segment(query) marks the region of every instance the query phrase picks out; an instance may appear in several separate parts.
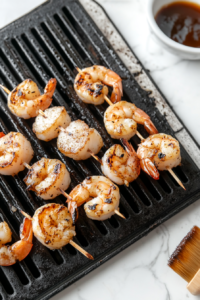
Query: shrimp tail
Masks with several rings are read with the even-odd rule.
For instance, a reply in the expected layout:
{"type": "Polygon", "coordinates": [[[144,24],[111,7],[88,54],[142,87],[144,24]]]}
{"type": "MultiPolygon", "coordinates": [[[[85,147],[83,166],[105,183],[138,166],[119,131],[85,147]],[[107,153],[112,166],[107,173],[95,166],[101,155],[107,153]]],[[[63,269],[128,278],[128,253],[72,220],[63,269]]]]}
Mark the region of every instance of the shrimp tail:
{"type": "Polygon", "coordinates": [[[150,159],[146,158],[144,160],[143,158],[140,162],[141,167],[144,172],[145,172],[154,179],[157,180],[159,180],[159,177],[160,175],[157,169],[153,163],[152,163],[150,159]]]}
{"type": "Polygon", "coordinates": [[[6,135],[2,132],[0,132],[0,138],[4,137],[6,135]]]}
{"type": "Polygon", "coordinates": [[[113,90],[111,95],[111,99],[110,97],[112,103],[114,104],[121,101],[121,92],[119,87],[117,83],[115,86],[114,84],[113,90]]]}
{"type": "Polygon", "coordinates": [[[32,248],[33,244],[32,243],[33,233],[32,226],[32,222],[30,219],[26,218],[24,218],[24,221],[20,228],[20,236],[21,240],[13,244],[10,248],[16,259],[16,260],[20,261],[24,259],[30,252],[32,248]]]}
{"type": "Polygon", "coordinates": [[[29,219],[25,217],[23,222],[20,227],[20,239],[28,242],[32,243],[33,234],[32,225],[32,221],[29,219]]]}
{"type": "Polygon", "coordinates": [[[134,154],[137,156],[137,153],[135,151],[133,147],[126,139],[122,138],[120,139],[122,143],[129,155],[134,154]]]}
{"type": "Polygon", "coordinates": [[[67,200],[69,201],[67,201],[68,203],[68,209],[70,213],[72,218],[73,224],[74,225],[78,218],[78,212],[77,203],[74,201],[67,200]]]}
{"type": "Polygon", "coordinates": [[[56,88],[57,80],[55,78],[51,78],[48,82],[44,90],[45,94],[50,94],[50,97],[52,97],[56,88]]]}
{"type": "Polygon", "coordinates": [[[144,123],[144,127],[146,130],[150,135],[157,134],[158,132],[158,131],[152,121],[149,119],[150,120],[146,120],[144,123]]]}
{"type": "Polygon", "coordinates": [[[121,79],[117,82],[113,84],[113,90],[111,96],[111,100],[113,104],[114,102],[114,104],[120,101],[121,101],[121,97],[123,96],[123,90],[121,78],[119,78],[121,79]]]}
{"type": "Polygon", "coordinates": [[[20,240],[22,241],[19,241],[12,245],[11,248],[12,252],[13,252],[16,259],[16,260],[21,261],[29,254],[33,246],[33,244],[26,241],[20,240]]]}
{"type": "Polygon", "coordinates": [[[119,81],[118,84],[120,91],[122,97],[123,95],[123,90],[122,81],[119,81]]]}
{"type": "Polygon", "coordinates": [[[135,110],[135,114],[134,119],[138,124],[143,124],[145,129],[146,129],[146,130],[150,135],[157,134],[158,132],[158,131],[148,115],[142,110],[138,108],[135,110]]]}

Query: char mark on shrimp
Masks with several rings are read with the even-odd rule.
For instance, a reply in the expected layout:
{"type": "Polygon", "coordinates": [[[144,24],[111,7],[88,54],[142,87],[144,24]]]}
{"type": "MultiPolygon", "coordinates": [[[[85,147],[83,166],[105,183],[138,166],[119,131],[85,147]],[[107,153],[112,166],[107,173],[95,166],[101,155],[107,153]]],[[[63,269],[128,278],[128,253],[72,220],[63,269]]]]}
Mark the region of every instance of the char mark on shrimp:
{"type": "Polygon", "coordinates": [[[84,76],[82,74],[77,78],[79,79],[75,81],[75,83],[77,87],[78,88],[83,85],[84,81],[84,76]]]}
{"type": "Polygon", "coordinates": [[[95,97],[97,97],[101,95],[102,93],[103,85],[101,84],[96,84],[96,88],[94,94],[95,97]]]}
{"type": "Polygon", "coordinates": [[[17,93],[17,96],[22,96],[23,94],[23,93],[20,88],[17,93]]]}
{"type": "Polygon", "coordinates": [[[164,159],[162,158],[166,157],[166,154],[160,153],[159,152],[158,157],[160,159],[164,159]]]}
{"type": "Polygon", "coordinates": [[[176,146],[172,143],[171,143],[167,145],[170,146],[173,148],[176,146]]]}
{"type": "Polygon", "coordinates": [[[56,163],[56,165],[53,172],[55,174],[59,174],[60,171],[62,166],[61,165],[59,162],[57,165],[56,163]]]}
{"type": "Polygon", "coordinates": [[[88,205],[88,208],[91,210],[95,210],[97,205],[99,204],[95,204],[93,205],[88,205]]]}
{"type": "Polygon", "coordinates": [[[65,206],[64,205],[60,205],[60,206],[57,211],[59,213],[63,211],[64,209],[65,211],[65,206]]]}
{"type": "Polygon", "coordinates": [[[112,203],[112,198],[106,198],[104,201],[104,202],[109,204],[112,203]]]}

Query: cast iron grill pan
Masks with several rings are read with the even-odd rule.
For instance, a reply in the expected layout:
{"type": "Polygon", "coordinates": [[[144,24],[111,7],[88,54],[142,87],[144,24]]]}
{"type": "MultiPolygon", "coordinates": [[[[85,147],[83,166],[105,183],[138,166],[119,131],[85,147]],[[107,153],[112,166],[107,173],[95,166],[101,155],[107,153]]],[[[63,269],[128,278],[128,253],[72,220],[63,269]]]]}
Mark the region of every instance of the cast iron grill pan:
{"type": "MultiPolygon", "coordinates": [[[[173,131],[154,105],[154,99],[148,97],[148,93],[142,90],[128,70],[78,1],[52,0],[15,22],[0,31],[1,44],[0,51],[0,82],[11,90],[26,78],[31,78],[37,83],[41,91],[52,76],[58,80],[57,88],[53,100],[53,105],[64,105],[73,120],[80,119],[86,122],[90,126],[97,129],[103,138],[105,146],[99,154],[100,157],[115,141],[111,139],[104,128],[103,116],[107,103],[97,107],[84,104],[76,95],[73,88],[73,81],[76,74],[75,66],[82,68],[95,64],[107,66],[120,75],[123,80],[124,99],[134,103],[149,114],[160,132],[174,135],[173,131]]],[[[84,209],[80,208],[80,216],[76,226],[77,235],[74,240],[95,257],[95,261],[89,261],[68,244],[60,251],[50,251],[34,239],[34,245],[30,255],[22,262],[6,268],[0,268],[0,299],[48,299],[56,293],[68,286],[149,232],[155,227],[193,202],[200,196],[200,171],[182,146],[182,165],[174,170],[188,190],[184,192],[167,172],[162,172],[161,179],[157,182],[153,180],[144,173],[128,187],[120,187],[121,195],[120,211],[127,217],[125,221],[116,216],[103,222],[98,222],[85,218],[84,209]]],[[[37,140],[31,129],[33,120],[23,120],[12,115],[6,106],[7,96],[4,92],[0,91],[0,131],[6,133],[10,131],[19,131],[29,139],[35,151],[35,155],[31,164],[43,157],[58,158],[64,162],[71,175],[72,182],[69,191],[88,176],[101,174],[98,163],[92,158],[86,161],[76,162],[62,155],[57,149],[55,140],[47,143],[37,140]]],[[[14,177],[0,176],[0,219],[8,221],[13,233],[13,242],[19,239],[18,232],[22,217],[19,211],[21,208],[31,215],[38,207],[47,203],[36,196],[33,192],[27,191],[23,181],[26,171],[14,177]]],[[[136,150],[139,143],[139,138],[135,137],[130,140],[136,150]]],[[[58,203],[65,203],[65,198],[61,195],[54,200],[58,203]]],[[[139,126],[139,131],[143,136],[147,137],[145,130],[139,126]]]]}

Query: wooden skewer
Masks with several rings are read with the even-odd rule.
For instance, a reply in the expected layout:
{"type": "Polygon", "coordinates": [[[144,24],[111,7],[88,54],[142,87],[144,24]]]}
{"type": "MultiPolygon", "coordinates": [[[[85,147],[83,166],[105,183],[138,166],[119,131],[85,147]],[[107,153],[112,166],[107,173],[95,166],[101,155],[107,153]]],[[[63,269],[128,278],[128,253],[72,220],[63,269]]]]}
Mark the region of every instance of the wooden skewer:
{"type": "Polygon", "coordinates": [[[143,136],[137,131],[136,133],[138,137],[142,140],[144,140],[143,136]]]}
{"type": "Polygon", "coordinates": [[[7,88],[0,84],[0,87],[8,94],[10,94],[11,91],[7,89],[7,88]]]}
{"type": "Polygon", "coordinates": [[[181,187],[185,190],[186,190],[186,189],[180,180],[173,171],[172,169],[168,169],[169,172],[181,187]]]}
{"type": "Polygon", "coordinates": [[[31,216],[30,216],[26,213],[24,211],[20,211],[22,214],[23,215],[27,218],[31,220],[32,220],[31,216]]]}
{"type": "Polygon", "coordinates": [[[116,214],[124,219],[126,219],[124,215],[119,212],[118,210],[114,210],[115,214],[116,214]]]}
{"type": "Polygon", "coordinates": [[[30,170],[33,168],[28,164],[25,162],[23,163],[26,168],[30,170]]]}
{"type": "Polygon", "coordinates": [[[90,150],[87,151],[91,154],[91,156],[95,158],[95,160],[96,160],[102,165],[103,165],[102,160],[97,156],[90,150]]]}
{"type": "Polygon", "coordinates": [[[77,244],[73,241],[71,239],[69,243],[75,248],[83,254],[83,255],[92,260],[94,260],[93,256],[91,255],[83,249],[77,244]]]}
{"type": "Polygon", "coordinates": [[[64,191],[65,190],[60,189],[60,192],[68,199],[67,202],[69,201],[73,201],[73,198],[64,191]]]}
{"type": "Polygon", "coordinates": [[[45,118],[47,118],[46,114],[41,110],[39,110],[39,114],[45,118]]]}
{"type": "Polygon", "coordinates": [[[129,182],[126,180],[124,180],[124,184],[128,187],[129,187],[129,182]]]}
{"type": "Polygon", "coordinates": [[[109,98],[105,95],[104,96],[105,101],[111,106],[112,104],[113,106],[113,104],[109,98]]]}

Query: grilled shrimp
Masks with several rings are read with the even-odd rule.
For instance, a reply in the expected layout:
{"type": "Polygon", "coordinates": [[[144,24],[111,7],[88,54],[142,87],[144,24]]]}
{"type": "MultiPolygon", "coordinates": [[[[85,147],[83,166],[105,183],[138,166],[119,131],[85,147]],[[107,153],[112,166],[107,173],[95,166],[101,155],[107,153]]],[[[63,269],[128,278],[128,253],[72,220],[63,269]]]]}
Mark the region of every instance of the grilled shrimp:
{"type": "Polygon", "coordinates": [[[135,151],[131,145],[125,140],[123,139],[122,141],[126,149],[126,150],[120,145],[114,145],[110,148],[107,150],[102,159],[102,163],[101,168],[104,175],[117,184],[121,185],[125,184],[128,186],[130,182],[134,181],[140,174],[140,161],[135,151]]]}
{"type": "Polygon", "coordinates": [[[71,241],[71,239],[76,235],[75,228],[72,223],[72,219],[70,214],[66,206],[53,203],[42,206],[37,209],[32,219],[33,228],[33,232],[35,236],[43,245],[52,250],[61,248],[71,241]]]}
{"type": "Polygon", "coordinates": [[[102,104],[104,101],[104,96],[107,96],[108,92],[108,88],[104,85],[113,86],[113,91],[111,97],[111,102],[115,103],[121,100],[121,96],[123,95],[122,82],[121,78],[113,71],[102,66],[95,65],[84,69],[76,76],[74,84],[74,88],[76,92],[79,97],[83,102],[98,105],[102,104]]]}
{"type": "Polygon", "coordinates": [[[120,195],[119,188],[114,184],[107,178],[103,176],[91,176],[93,177],[88,177],[80,184],[73,189],[69,195],[73,200],[68,200],[68,207],[73,219],[74,219],[75,208],[80,206],[85,203],[84,209],[88,218],[101,221],[109,218],[115,214],[115,210],[118,210],[119,206],[120,195]]]}
{"type": "Polygon", "coordinates": [[[17,132],[10,132],[10,133],[0,138],[0,174],[5,175],[11,175],[13,176],[17,174],[25,168],[23,162],[29,163],[33,157],[34,153],[30,143],[21,133],[17,132]]]}
{"type": "Polygon", "coordinates": [[[57,142],[57,146],[60,151],[61,152],[65,155],[76,160],[85,160],[91,156],[91,151],[95,154],[97,154],[103,146],[103,141],[100,135],[95,129],[91,128],[84,122],[80,120],[76,120],[76,121],[71,122],[69,126],[64,130],[61,131],[58,136],[57,142]]]}
{"type": "Polygon", "coordinates": [[[20,228],[20,241],[19,241],[15,243],[11,246],[5,246],[5,244],[11,242],[12,238],[12,233],[8,225],[5,221],[0,223],[0,265],[3,266],[9,266],[14,264],[18,261],[20,261],[24,259],[30,252],[32,248],[33,244],[32,243],[33,234],[32,225],[32,221],[27,218],[25,218],[20,228]]]}
{"type": "Polygon", "coordinates": [[[33,164],[31,168],[24,179],[24,181],[28,187],[28,189],[33,191],[44,200],[52,199],[56,197],[61,194],[60,188],[64,190],[68,188],[71,181],[69,173],[66,168],[65,164],[60,161],[61,160],[53,159],[42,158],[41,160],[33,164]]]}
{"type": "Polygon", "coordinates": [[[137,154],[140,159],[141,167],[145,172],[156,180],[160,179],[159,178],[159,174],[158,170],[166,170],[171,169],[179,165],[181,161],[181,156],[179,142],[175,139],[169,135],[161,133],[150,136],[141,142],[137,151],[137,154]]]}
{"type": "Polygon", "coordinates": [[[12,91],[10,93],[8,96],[8,106],[12,113],[15,115],[24,119],[27,119],[38,116],[39,110],[44,110],[48,108],[51,104],[52,102],[52,97],[54,93],[56,86],[57,82],[55,78],[51,78],[45,87],[44,94],[40,96],[40,92],[38,88],[37,84],[30,79],[28,79],[24,81],[20,84],[12,91]]]}
{"type": "Polygon", "coordinates": [[[43,114],[40,114],[37,116],[33,125],[33,131],[36,135],[38,139],[46,141],[49,141],[57,137],[59,133],[59,127],[65,128],[70,124],[71,120],[71,119],[66,110],[63,106],[59,106],[61,107],[54,107],[46,109],[43,114]]]}
{"type": "Polygon", "coordinates": [[[143,125],[149,134],[155,134],[158,132],[154,125],[150,119],[150,118],[145,112],[138,108],[133,104],[125,101],[121,101],[115,104],[108,107],[104,114],[104,121],[107,132],[111,135],[112,138],[117,139],[123,138],[128,140],[136,134],[137,128],[137,123],[143,125]]]}

